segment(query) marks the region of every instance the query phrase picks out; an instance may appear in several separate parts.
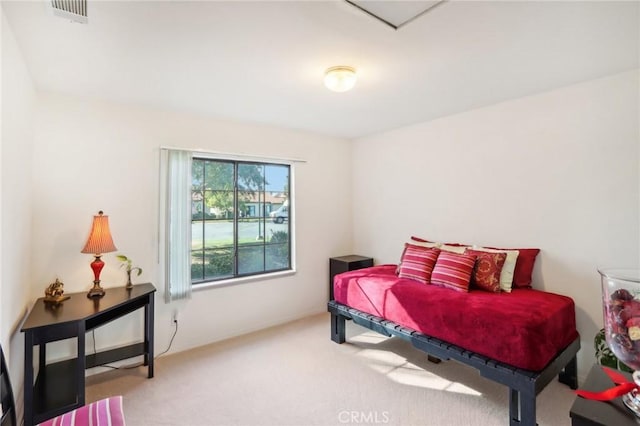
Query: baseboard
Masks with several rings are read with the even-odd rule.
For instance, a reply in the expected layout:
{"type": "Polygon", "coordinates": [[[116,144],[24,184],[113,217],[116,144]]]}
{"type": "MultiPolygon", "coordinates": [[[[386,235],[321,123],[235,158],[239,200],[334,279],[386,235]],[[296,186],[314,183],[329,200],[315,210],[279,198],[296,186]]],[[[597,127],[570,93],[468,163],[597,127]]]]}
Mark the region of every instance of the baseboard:
{"type": "Polygon", "coordinates": [[[304,312],[294,315],[274,319],[268,322],[264,322],[258,325],[240,328],[238,329],[232,330],[218,337],[214,340],[209,341],[205,343],[197,344],[191,346],[176,348],[176,350],[171,350],[164,355],[176,354],[182,352],[205,346],[227,340],[233,338],[239,337],[253,333],[267,330],[271,328],[281,326],[291,322],[300,320],[327,312],[326,309],[319,309],[304,312]]]}

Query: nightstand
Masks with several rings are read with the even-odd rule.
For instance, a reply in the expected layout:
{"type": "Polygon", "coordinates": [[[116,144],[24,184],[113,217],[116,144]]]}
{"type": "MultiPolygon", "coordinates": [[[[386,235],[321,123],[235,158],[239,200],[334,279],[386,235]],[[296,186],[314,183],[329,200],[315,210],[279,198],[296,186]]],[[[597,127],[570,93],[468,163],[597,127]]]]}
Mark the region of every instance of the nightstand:
{"type": "MultiPolygon", "coordinates": [[[[571,422],[572,426],[639,426],[635,416],[624,404],[621,398],[617,398],[611,401],[597,401],[585,399],[578,396],[575,400],[570,411],[571,422]]],[[[594,365],[591,369],[583,386],[578,387],[581,389],[590,391],[599,392],[610,388],[616,386],[603,371],[600,365],[594,365]]],[[[622,373],[631,381],[631,375],[627,373],[622,373]]]]}
{"type": "Polygon", "coordinates": [[[333,283],[335,275],[346,272],[373,266],[373,259],[374,258],[356,255],[349,255],[345,256],[330,258],[330,269],[329,295],[329,300],[334,300],[333,291],[333,283]]]}

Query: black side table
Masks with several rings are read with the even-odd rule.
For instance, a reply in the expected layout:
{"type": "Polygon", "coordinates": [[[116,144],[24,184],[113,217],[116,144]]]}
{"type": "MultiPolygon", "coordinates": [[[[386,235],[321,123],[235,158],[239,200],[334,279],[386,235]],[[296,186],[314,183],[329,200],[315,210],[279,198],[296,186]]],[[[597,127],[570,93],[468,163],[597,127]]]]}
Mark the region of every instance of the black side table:
{"type": "MultiPolygon", "coordinates": [[[[604,402],[585,399],[577,396],[571,408],[570,415],[573,426],[638,426],[639,422],[636,421],[636,417],[624,404],[621,398],[617,398],[611,401],[604,402]]],[[[580,389],[596,392],[599,392],[610,388],[616,386],[603,371],[600,365],[594,365],[591,369],[584,384],[580,389]]],[[[630,374],[620,372],[631,381],[633,381],[630,374]]]]}
{"type": "Polygon", "coordinates": [[[48,305],[42,297],[37,300],[23,324],[21,331],[25,333],[24,378],[24,426],[31,426],[85,405],[85,369],[143,355],[143,364],[148,367],[147,377],[151,379],[154,375],[154,299],[156,289],[151,283],[134,285],[130,290],[125,287],[107,288],[104,297],[88,299],[85,292],[64,294],[71,297],[59,305],[48,305]],[[144,337],[141,341],[125,346],[90,354],[85,354],[85,333],[140,309],[144,309],[144,337]],[[77,343],[76,358],[47,363],[46,344],[64,339],[75,339],[77,343]],[[34,372],[34,346],[38,346],[39,368],[34,372]]]}
{"type": "Polygon", "coordinates": [[[356,255],[349,255],[345,256],[330,258],[329,300],[334,300],[333,285],[335,275],[346,272],[373,266],[373,259],[374,258],[356,255]]]}

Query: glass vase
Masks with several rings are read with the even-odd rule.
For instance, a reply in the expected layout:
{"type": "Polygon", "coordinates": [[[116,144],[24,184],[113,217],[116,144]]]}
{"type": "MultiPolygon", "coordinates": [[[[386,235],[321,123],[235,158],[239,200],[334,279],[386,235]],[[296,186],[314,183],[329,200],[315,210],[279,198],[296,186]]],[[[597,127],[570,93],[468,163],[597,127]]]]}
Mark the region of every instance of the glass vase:
{"type": "MultiPolygon", "coordinates": [[[[603,307],[605,338],[608,345],[611,350],[619,360],[634,370],[632,376],[636,385],[640,387],[640,269],[603,269],[598,271],[601,276],[603,307]]],[[[630,392],[622,396],[623,402],[636,416],[640,417],[640,394],[636,388],[630,392]]]]}

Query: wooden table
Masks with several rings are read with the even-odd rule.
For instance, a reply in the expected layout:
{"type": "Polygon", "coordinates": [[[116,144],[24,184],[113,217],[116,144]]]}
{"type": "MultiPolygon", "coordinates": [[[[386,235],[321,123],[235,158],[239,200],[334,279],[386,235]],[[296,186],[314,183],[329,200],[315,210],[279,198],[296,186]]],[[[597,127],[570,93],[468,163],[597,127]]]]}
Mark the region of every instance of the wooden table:
{"type": "Polygon", "coordinates": [[[124,287],[108,288],[104,297],[88,299],[86,292],[67,294],[71,298],[58,305],[47,304],[42,297],[36,301],[21,330],[25,335],[24,413],[24,426],[30,426],[39,423],[85,404],[85,369],[136,356],[144,355],[144,365],[148,366],[148,377],[153,378],[154,298],[156,289],[151,283],[135,285],[130,290],[124,287]],[[85,355],[85,334],[84,333],[144,307],[144,341],[126,346],[93,354],[85,355]],[[46,343],[70,338],[77,338],[77,354],[75,358],[48,364],[46,358],[46,343]],[[34,385],[33,354],[35,345],[39,345],[39,370],[34,385]]]}
{"type": "Polygon", "coordinates": [[[359,255],[345,255],[347,256],[335,257],[330,258],[329,287],[329,300],[334,300],[333,290],[333,283],[335,275],[346,272],[373,266],[373,258],[359,255]]]}
{"type": "MultiPolygon", "coordinates": [[[[636,417],[624,404],[621,397],[613,400],[604,402],[585,399],[578,396],[575,400],[570,411],[571,422],[572,426],[638,426],[639,422],[636,417]]],[[[594,365],[591,369],[583,386],[579,387],[579,389],[595,392],[599,392],[616,386],[607,375],[602,371],[601,365],[594,365]]],[[[630,381],[632,381],[630,374],[621,372],[630,381]]]]}

